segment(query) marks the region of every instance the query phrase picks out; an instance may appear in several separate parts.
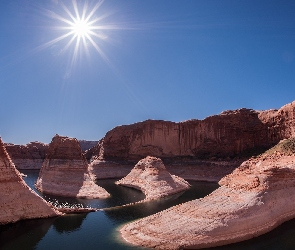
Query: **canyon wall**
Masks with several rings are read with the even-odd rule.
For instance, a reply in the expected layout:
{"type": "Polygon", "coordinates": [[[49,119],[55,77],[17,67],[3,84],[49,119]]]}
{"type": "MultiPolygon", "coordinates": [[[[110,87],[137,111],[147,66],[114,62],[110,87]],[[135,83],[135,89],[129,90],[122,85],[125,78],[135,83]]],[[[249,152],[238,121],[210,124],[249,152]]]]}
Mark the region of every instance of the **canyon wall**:
{"type": "MultiPolygon", "coordinates": [[[[8,153],[9,154],[17,169],[40,169],[46,156],[48,149],[49,146],[50,145],[36,141],[35,142],[31,142],[25,145],[19,145],[10,143],[6,143],[4,144],[8,153]]],[[[91,148],[97,145],[98,141],[79,140],[79,143],[82,150],[83,151],[89,150],[91,148]]]]}
{"type": "Polygon", "coordinates": [[[249,156],[259,153],[277,143],[282,139],[289,138],[295,135],[295,101],[284,106],[278,110],[258,111],[250,109],[240,109],[232,111],[225,111],[218,115],[208,117],[203,120],[190,120],[178,123],[158,120],[149,120],[129,125],[118,126],[108,132],[101,143],[99,153],[107,160],[112,160],[116,159],[125,160],[138,160],[147,156],[151,155],[162,158],[191,157],[202,159],[234,157],[239,156],[249,156]]]}
{"type": "Polygon", "coordinates": [[[0,137],[0,188],[1,192],[0,201],[0,224],[5,224],[18,221],[24,219],[40,218],[44,218],[56,216],[62,214],[55,210],[53,206],[48,203],[43,199],[36,194],[33,190],[31,190],[23,180],[19,172],[15,167],[8,154],[0,137]]]}
{"type": "Polygon", "coordinates": [[[5,143],[5,146],[7,151],[15,165],[16,169],[40,169],[42,165],[46,155],[48,148],[48,144],[46,144],[39,142],[31,142],[25,145],[18,145],[9,143],[5,143]]]}

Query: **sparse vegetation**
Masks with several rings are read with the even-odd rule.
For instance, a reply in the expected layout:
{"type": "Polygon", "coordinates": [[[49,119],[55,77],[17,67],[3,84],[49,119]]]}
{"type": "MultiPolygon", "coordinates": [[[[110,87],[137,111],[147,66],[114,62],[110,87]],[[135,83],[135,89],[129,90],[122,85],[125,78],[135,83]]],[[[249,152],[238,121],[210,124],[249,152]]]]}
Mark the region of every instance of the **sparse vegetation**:
{"type": "Polygon", "coordinates": [[[276,145],[270,149],[265,152],[264,154],[270,155],[275,153],[278,152],[283,153],[285,155],[290,155],[295,154],[295,139],[294,137],[292,138],[282,140],[276,145]]]}

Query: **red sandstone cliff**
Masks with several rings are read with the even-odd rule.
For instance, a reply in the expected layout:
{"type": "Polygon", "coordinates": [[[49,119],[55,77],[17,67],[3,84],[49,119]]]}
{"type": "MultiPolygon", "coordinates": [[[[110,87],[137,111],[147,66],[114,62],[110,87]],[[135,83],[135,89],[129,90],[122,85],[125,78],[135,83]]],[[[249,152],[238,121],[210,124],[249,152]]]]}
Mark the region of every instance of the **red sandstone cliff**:
{"type": "Polygon", "coordinates": [[[31,142],[25,145],[17,145],[8,143],[4,144],[8,153],[13,161],[17,169],[40,169],[42,165],[46,155],[48,148],[48,144],[46,144],[39,142],[31,142]]]}
{"type": "Polygon", "coordinates": [[[38,190],[45,193],[62,196],[66,196],[82,198],[104,198],[109,197],[109,193],[101,187],[95,184],[91,175],[88,169],[88,165],[86,159],[82,153],[81,148],[77,139],[56,135],[53,138],[49,146],[48,152],[41,169],[38,180],[35,185],[38,190]]]}
{"type": "Polygon", "coordinates": [[[147,156],[151,155],[162,158],[183,157],[191,157],[208,159],[212,157],[222,158],[239,156],[240,155],[251,155],[260,151],[268,148],[277,143],[282,139],[288,138],[295,135],[295,101],[284,106],[278,110],[258,111],[247,109],[242,109],[222,112],[221,114],[208,117],[203,120],[191,120],[177,123],[173,122],[156,120],[149,120],[129,125],[119,126],[107,132],[100,145],[99,150],[104,159],[111,160],[111,159],[138,160],[147,156]]]}
{"type": "Polygon", "coordinates": [[[20,173],[16,169],[9,156],[0,137],[0,193],[1,191],[0,200],[0,224],[5,224],[18,221],[23,219],[42,218],[51,217],[56,216],[61,214],[53,208],[53,206],[48,203],[43,199],[37,195],[34,191],[30,189],[22,179],[20,173]]]}

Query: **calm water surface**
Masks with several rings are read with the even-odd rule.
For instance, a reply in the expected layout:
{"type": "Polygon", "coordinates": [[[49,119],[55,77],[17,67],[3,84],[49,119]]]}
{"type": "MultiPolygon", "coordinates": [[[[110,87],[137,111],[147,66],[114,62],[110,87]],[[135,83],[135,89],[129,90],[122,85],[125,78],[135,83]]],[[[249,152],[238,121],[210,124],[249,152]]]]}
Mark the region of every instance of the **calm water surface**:
{"type": "MultiPolygon", "coordinates": [[[[121,240],[117,230],[122,225],[133,220],[147,216],[175,205],[181,203],[207,195],[217,188],[217,184],[211,183],[191,181],[192,188],[181,194],[175,195],[168,199],[164,199],[143,204],[120,207],[122,205],[141,200],[145,197],[140,191],[129,188],[115,185],[115,179],[110,179],[106,180],[99,180],[97,183],[108,191],[113,197],[101,200],[89,200],[59,197],[55,196],[43,195],[45,199],[59,206],[77,206],[101,208],[109,208],[104,211],[95,212],[86,214],[73,214],[55,218],[30,220],[22,221],[10,225],[0,226],[0,249],[109,249],[143,249],[145,248],[134,247],[126,244],[121,240]]],[[[240,243],[230,245],[223,247],[211,248],[215,250],[234,249],[243,249],[247,250],[258,249],[295,249],[295,220],[291,220],[269,233],[254,239],[240,243]]],[[[38,171],[21,171],[29,176],[24,179],[29,186],[35,190],[34,184],[38,176],[38,171]]]]}

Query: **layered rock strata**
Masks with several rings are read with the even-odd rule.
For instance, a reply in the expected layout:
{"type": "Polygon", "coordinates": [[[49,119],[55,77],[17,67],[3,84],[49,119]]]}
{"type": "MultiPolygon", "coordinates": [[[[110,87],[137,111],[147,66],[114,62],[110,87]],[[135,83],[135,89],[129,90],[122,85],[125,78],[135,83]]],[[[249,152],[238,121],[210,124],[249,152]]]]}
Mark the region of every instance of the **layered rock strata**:
{"type": "Polygon", "coordinates": [[[40,171],[39,177],[35,185],[39,191],[49,194],[81,198],[106,198],[111,195],[104,189],[94,183],[93,178],[89,172],[88,168],[88,164],[81,150],[79,143],[77,139],[56,135],[53,138],[49,146],[48,152],[40,171]]]}
{"type": "Polygon", "coordinates": [[[274,148],[262,155],[244,162],[241,166],[225,177],[218,183],[222,186],[204,198],[195,200],[179,205],[173,207],[156,214],[125,225],[120,231],[124,239],[129,242],[141,246],[160,249],[197,249],[216,246],[223,245],[248,239],[255,237],[271,230],[283,222],[295,217],[295,140],[294,139],[283,141],[274,148]]]}
{"type": "Polygon", "coordinates": [[[149,155],[159,157],[164,160],[168,158],[196,158],[200,159],[221,158],[231,158],[239,156],[251,156],[267,149],[279,142],[281,139],[285,139],[295,136],[295,101],[284,106],[278,110],[258,111],[250,109],[240,109],[232,111],[225,111],[218,115],[208,117],[203,120],[190,120],[178,123],[166,121],[154,120],[149,120],[129,125],[120,126],[116,127],[107,133],[101,142],[100,148],[100,152],[105,160],[130,160],[137,161],[149,155]]]}
{"type": "Polygon", "coordinates": [[[54,207],[48,203],[43,199],[37,195],[34,191],[29,188],[23,180],[19,172],[15,167],[8,154],[0,137],[0,188],[1,192],[0,199],[0,224],[5,224],[14,222],[25,219],[42,218],[52,217],[57,216],[62,214],[53,208],[54,207]]]}
{"type": "Polygon", "coordinates": [[[172,175],[167,171],[161,159],[155,157],[147,156],[147,157],[139,161],[127,176],[120,180],[116,182],[116,184],[135,188],[141,190],[146,196],[145,200],[151,200],[163,197],[183,191],[189,189],[190,186],[188,182],[178,176],[172,175]]]}
{"type": "Polygon", "coordinates": [[[47,152],[48,148],[48,144],[46,144],[39,142],[31,142],[25,145],[17,145],[9,143],[6,143],[5,146],[7,151],[15,165],[16,169],[39,169],[41,168],[47,152]]]}

